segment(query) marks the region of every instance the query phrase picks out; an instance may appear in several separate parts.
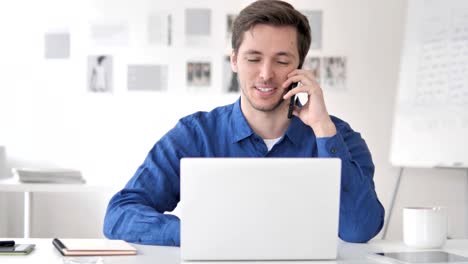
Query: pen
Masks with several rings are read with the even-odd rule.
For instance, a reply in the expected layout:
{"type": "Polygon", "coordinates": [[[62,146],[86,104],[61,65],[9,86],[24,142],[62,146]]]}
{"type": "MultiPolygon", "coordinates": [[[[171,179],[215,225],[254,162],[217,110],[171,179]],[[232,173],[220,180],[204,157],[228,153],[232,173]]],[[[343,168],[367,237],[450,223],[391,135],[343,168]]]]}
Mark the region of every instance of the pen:
{"type": "Polygon", "coordinates": [[[61,254],[65,256],[65,252],[63,252],[67,250],[67,249],[65,245],[57,238],[54,238],[52,242],[52,244],[58,249],[61,254]]]}
{"type": "Polygon", "coordinates": [[[15,245],[15,241],[11,240],[7,240],[9,241],[0,241],[0,247],[13,247],[15,245]]]}

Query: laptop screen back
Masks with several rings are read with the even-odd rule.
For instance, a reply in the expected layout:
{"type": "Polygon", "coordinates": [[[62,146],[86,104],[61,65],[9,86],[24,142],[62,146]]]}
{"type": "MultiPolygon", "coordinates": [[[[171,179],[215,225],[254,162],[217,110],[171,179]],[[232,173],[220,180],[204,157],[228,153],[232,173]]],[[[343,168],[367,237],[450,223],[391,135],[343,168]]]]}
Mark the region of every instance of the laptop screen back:
{"type": "Polygon", "coordinates": [[[181,252],[183,260],[282,260],[335,259],[337,252],[341,162],[339,159],[311,158],[183,158],[181,162],[181,252]]]}

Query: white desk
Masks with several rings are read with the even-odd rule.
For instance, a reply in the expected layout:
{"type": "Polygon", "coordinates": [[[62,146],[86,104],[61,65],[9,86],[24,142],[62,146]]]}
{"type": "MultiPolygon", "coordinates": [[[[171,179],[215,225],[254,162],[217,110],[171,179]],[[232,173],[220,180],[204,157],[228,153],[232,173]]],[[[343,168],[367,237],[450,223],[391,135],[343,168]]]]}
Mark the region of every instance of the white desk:
{"type": "Polygon", "coordinates": [[[44,183],[23,183],[14,178],[0,180],[0,192],[24,192],[24,214],[23,223],[24,227],[23,236],[25,238],[30,238],[31,229],[32,213],[33,193],[42,192],[51,192],[56,193],[63,192],[67,193],[72,192],[114,192],[118,190],[108,186],[93,184],[66,184],[44,183]]]}
{"type": "MultiPolygon", "coordinates": [[[[28,255],[24,256],[0,256],[0,263],[16,264],[31,263],[48,263],[52,264],[57,263],[63,264],[70,263],[117,263],[140,264],[152,264],[156,263],[169,264],[177,264],[181,263],[180,256],[180,249],[175,247],[148,246],[140,245],[134,245],[138,250],[138,255],[134,256],[91,257],[64,257],[52,246],[52,239],[14,239],[18,243],[32,243],[36,244],[36,249],[28,255]]],[[[394,251],[416,251],[416,250],[408,248],[401,242],[376,240],[366,244],[339,243],[339,256],[337,260],[331,261],[263,261],[250,262],[246,261],[238,262],[218,262],[214,261],[206,262],[186,262],[192,264],[201,264],[205,263],[212,264],[232,264],[236,263],[245,264],[303,264],[307,263],[312,264],[329,263],[352,264],[383,263],[366,257],[369,253],[385,251],[389,252],[394,251]]],[[[442,250],[452,253],[468,257],[468,240],[449,240],[442,250]]],[[[384,262],[388,264],[393,262],[384,262]]]]}

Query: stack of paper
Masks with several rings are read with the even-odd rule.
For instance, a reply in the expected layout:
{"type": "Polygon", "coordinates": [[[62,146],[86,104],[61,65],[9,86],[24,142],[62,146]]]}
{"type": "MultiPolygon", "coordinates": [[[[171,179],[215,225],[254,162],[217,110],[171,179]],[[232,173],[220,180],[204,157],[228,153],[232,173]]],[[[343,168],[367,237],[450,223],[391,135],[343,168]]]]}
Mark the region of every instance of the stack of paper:
{"type": "Polygon", "coordinates": [[[61,254],[65,256],[101,256],[124,255],[136,255],[138,250],[123,240],[92,239],[59,239],[55,238],[52,242],[54,246],[58,249],[61,254]]]}
{"type": "Polygon", "coordinates": [[[21,168],[13,168],[12,170],[14,175],[18,177],[21,182],[47,183],[86,183],[80,171],[71,169],[43,169],[21,168]]]}

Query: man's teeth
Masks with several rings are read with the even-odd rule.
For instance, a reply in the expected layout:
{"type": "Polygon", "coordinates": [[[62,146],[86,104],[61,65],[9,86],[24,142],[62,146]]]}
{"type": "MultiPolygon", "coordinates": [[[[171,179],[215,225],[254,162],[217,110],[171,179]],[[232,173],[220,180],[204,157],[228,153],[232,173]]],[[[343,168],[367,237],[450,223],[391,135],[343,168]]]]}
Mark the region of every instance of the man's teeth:
{"type": "Polygon", "coordinates": [[[257,87],[257,89],[263,92],[268,92],[273,90],[273,88],[267,88],[261,87],[257,87]]]}

